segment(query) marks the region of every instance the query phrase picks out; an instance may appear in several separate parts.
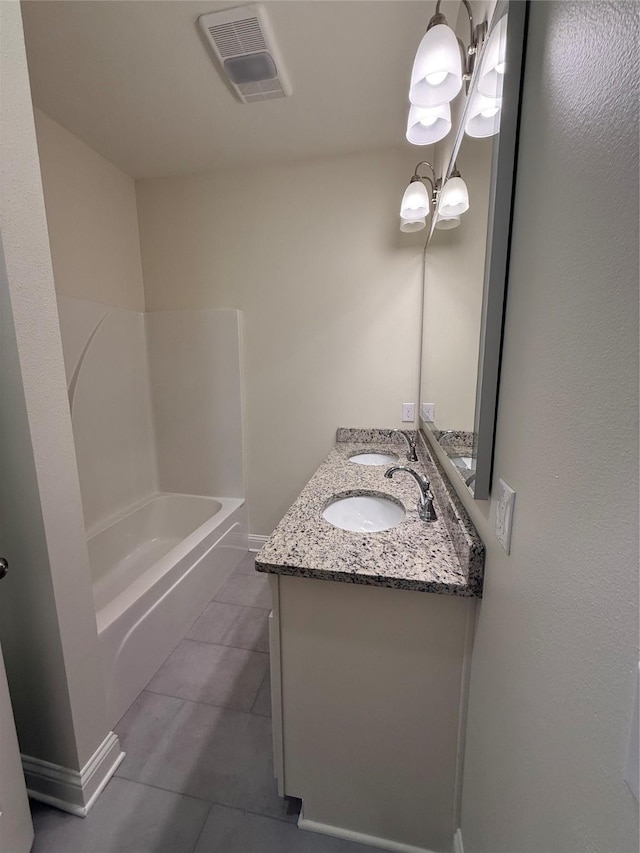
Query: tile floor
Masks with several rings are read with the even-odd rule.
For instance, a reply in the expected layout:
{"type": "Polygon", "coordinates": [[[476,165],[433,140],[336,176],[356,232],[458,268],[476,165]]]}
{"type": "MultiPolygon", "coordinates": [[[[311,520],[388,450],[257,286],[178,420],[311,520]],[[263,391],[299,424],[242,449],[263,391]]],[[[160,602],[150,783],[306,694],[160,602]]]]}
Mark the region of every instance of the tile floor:
{"type": "Polygon", "coordinates": [[[39,803],[31,803],[36,836],[32,853],[207,853],[371,853],[373,848],[296,829],[299,801],[278,798],[272,768],[268,641],[269,587],[267,577],[254,572],[253,556],[248,554],[115,728],[127,756],[86,819],[80,819],[39,803]]]}

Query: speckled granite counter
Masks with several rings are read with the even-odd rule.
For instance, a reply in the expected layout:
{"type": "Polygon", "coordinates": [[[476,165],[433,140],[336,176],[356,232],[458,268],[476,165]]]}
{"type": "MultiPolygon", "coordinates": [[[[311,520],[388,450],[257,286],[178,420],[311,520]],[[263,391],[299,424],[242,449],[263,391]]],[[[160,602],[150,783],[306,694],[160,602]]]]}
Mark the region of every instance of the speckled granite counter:
{"type": "Polygon", "coordinates": [[[336,445],[288,511],[256,558],[256,570],[263,572],[469,597],[481,595],[484,563],[484,547],[468,516],[431,456],[423,436],[419,432],[418,451],[420,462],[406,463],[406,444],[400,435],[390,437],[385,430],[355,430],[340,428],[337,433],[336,445]],[[351,532],[334,527],[322,517],[322,511],[335,495],[346,492],[353,494],[375,492],[390,495],[402,503],[406,511],[406,518],[393,529],[374,533],[351,532]],[[416,483],[409,476],[383,477],[387,466],[365,466],[349,461],[354,453],[375,449],[397,454],[400,464],[409,464],[418,471],[423,470],[431,480],[438,516],[437,522],[427,523],[419,519],[417,510],[418,490],[416,483]]]}

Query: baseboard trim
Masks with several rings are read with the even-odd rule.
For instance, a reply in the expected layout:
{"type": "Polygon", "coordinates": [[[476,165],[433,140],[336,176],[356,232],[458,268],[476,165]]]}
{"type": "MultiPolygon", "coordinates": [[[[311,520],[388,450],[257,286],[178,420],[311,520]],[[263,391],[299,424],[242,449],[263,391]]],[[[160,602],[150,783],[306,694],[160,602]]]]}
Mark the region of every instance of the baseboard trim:
{"type": "Polygon", "coordinates": [[[82,769],[78,771],[22,754],[22,763],[29,796],[33,799],[43,802],[80,817],[85,817],[126,755],[121,749],[118,737],[114,732],[110,732],[82,769]]]}
{"type": "Polygon", "coordinates": [[[359,843],[394,853],[434,853],[428,849],[369,835],[355,831],[329,825],[304,818],[301,812],[298,822],[298,829],[310,831],[359,843]]]}
{"type": "Polygon", "coordinates": [[[464,849],[463,844],[461,828],[458,828],[454,834],[453,849],[453,853],[464,853],[464,849]]]}
{"type": "Polygon", "coordinates": [[[265,545],[269,538],[268,536],[248,534],[248,547],[249,551],[256,552],[258,551],[265,545]]]}

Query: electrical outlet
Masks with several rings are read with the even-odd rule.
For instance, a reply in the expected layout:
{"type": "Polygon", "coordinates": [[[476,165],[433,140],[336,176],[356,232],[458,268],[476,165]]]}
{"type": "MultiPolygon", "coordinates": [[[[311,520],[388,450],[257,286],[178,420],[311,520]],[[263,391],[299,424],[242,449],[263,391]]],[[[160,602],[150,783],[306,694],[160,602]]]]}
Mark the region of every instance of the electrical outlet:
{"type": "Polygon", "coordinates": [[[496,497],[495,530],[496,537],[508,555],[510,552],[510,544],[513,516],[515,498],[516,492],[505,482],[500,478],[496,497]]]}
{"type": "Polygon", "coordinates": [[[421,416],[423,421],[432,423],[435,422],[435,403],[421,403],[421,416]]]}
{"type": "Polygon", "coordinates": [[[402,423],[413,423],[415,420],[415,403],[402,403],[402,423]]]}

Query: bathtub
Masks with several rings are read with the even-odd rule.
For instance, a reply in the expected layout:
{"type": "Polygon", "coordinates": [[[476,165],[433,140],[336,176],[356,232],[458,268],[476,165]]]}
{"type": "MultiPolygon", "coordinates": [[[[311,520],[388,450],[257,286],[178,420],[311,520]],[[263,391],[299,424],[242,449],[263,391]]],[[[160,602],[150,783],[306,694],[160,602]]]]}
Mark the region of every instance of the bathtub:
{"type": "Polygon", "coordinates": [[[115,725],[204,608],[233,571],[247,551],[246,509],[242,499],[220,498],[164,493],[158,493],[130,509],[90,535],[88,541],[97,623],[103,666],[109,726],[115,725]]]}

